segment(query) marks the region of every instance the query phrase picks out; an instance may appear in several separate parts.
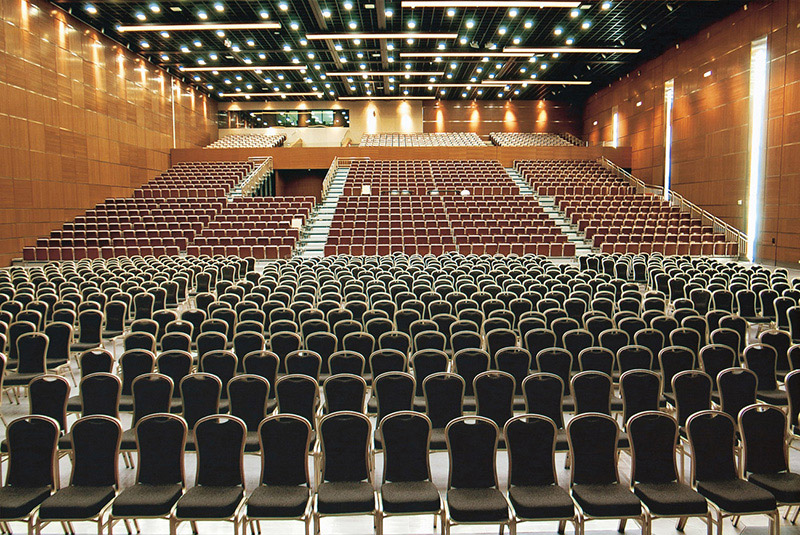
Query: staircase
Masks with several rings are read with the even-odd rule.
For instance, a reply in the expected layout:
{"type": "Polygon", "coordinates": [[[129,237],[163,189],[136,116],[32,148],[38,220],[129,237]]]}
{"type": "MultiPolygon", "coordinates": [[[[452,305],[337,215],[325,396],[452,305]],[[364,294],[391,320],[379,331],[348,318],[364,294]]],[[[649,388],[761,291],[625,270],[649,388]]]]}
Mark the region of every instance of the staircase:
{"type": "Polygon", "coordinates": [[[343,192],[343,188],[349,168],[339,168],[336,172],[326,194],[317,208],[316,212],[309,220],[300,241],[299,247],[300,257],[305,258],[320,257],[324,255],[324,246],[327,241],[330,227],[339,199],[343,192]]]}
{"type": "Polygon", "coordinates": [[[530,186],[514,168],[507,168],[506,170],[514,182],[519,186],[521,195],[534,195],[538,202],[550,219],[554,220],[556,224],[567,237],[568,241],[575,244],[576,252],[576,256],[586,255],[592,252],[592,246],[583,240],[580,233],[575,225],[561,213],[556,205],[553,197],[540,196],[536,195],[530,186]]]}

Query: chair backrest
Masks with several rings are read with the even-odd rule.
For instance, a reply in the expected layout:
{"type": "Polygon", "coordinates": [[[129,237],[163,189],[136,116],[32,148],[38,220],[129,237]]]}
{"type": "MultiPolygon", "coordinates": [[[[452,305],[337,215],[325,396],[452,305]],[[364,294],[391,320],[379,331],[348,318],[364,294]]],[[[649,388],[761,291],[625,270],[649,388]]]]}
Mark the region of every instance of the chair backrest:
{"type": "Polygon", "coordinates": [[[330,375],[323,383],[323,389],[325,404],[325,413],[331,413],[345,410],[362,413],[366,410],[365,409],[367,385],[365,380],[361,377],[353,374],[343,374],[330,375]]]}
{"type": "Polygon", "coordinates": [[[239,418],[244,422],[249,433],[257,431],[260,423],[267,416],[267,408],[270,386],[269,382],[263,377],[253,374],[244,374],[233,377],[227,384],[230,414],[239,418]]]}
{"type": "Polygon", "coordinates": [[[196,372],[185,376],[179,384],[183,408],[183,416],[189,429],[193,429],[198,421],[207,416],[217,414],[219,410],[219,405],[222,388],[222,384],[219,378],[214,375],[207,373],[196,372]]]}
{"type": "Polygon", "coordinates": [[[756,402],[756,395],[758,382],[757,377],[754,372],[745,368],[739,368],[735,367],[726,369],[720,372],[717,377],[717,382],[721,403],[721,410],[728,414],[732,418],[738,418],[739,411],[743,408],[756,402]]]}
{"type": "Polygon", "coordinates": [[[641,345],[628,345],[622,347],[617,351],[616,358],[618,367],[621,375],[628,371],[637,369],[652,370],[653,355],[649,348],[641,345]]]}
{"type": "Polygon", "coordinates": [[[287,354],[285,358],[286,374],[304,374],[316,379],[320,378],[319,377],[322,366],[322,357],[314,351],[304,349],[300,349],[287,354]]]}
{"type": "Polygon", "coordinates": [[[572,369],[572,356],[566,349],[558,348],[551,348],[540,351],[536,356],[537,367],[540,372],[550,373],[556,375],[561,379],[565,389],[565,394],[569,392],[570,384],[570,377],[572,369]]]}
{"type": "Polygon", "coordinates": [[[679,480],[676,462],[676,457],[678,434],[678,423],[672,416],[657,410],[641,412],[631,417],[627,424],[627,428],[631,449],[632,460],[631,467],[631,481],[638,483],[665,483],[679,480]]]}
{"type": "Polygon", "coordinates": [[[138,460],[136,482],[151,485],[185,483],[184,462],[184,450],[188,431],[186,423],[180,416],[167,413],[154,413],[142,417],[135,426],[138,460]]]}
{"type": "Polygon", "coordinates": [[[114,360],[113,355],[107,350],[100,348],[96,348],[85,351],[78,356],[78,361],[82,377],[97,372],[112,372],[114,360]]]}
{"type": "Polygon", "coordinates": [[[79,389],[83,416],[96,415],[105,415],[114,418],[119,418],[119,402],[121,394],[121,382],[118,376],[110,373],[100,372],[84,376],[79,385],[79,389]]]}
{"type": "Polygon", "coordinates": [[[174,386],[172,379],[166,375],[158,373],[150,373],[138,376],[133,382],[132,386],[133,402],[133,409],[132,427],[135,427],[138,421],[145,416],[156,413],[169,413],[174,386]]]}
{"type": "Polygon", "coordinates": [[[119,364],[121,372],[122,382],[122,395],[132,395],[131,387],[134,379],[140,375],[153,372],[155,367],[155,354],[151,351],[140,349],[132,349],[123,353],[119,358],[119,364]]]}
{"type": "Polygon", "coordinates": [[[542,415],[526,414],[512,418],[506,423],[504,429],[504,435],[509,461],[509,486],[537,486],[558,484],[555,468],[555,452],[557,433],[556,424],[550,419],[542,415]]]}
{"type": "Polygon", "coordinates": [[[196,485],[229,487],[230,486],[245,486],[243,459],[246,435],[246,425],[240,419],[233,416],[213,414],[204,417],[197,421],[194,428],[194,432],[197,454],[197,460],[196,485]]]}
{"type": "Polygon", "coordinates": [[[392,349],[379,349],[372,352],[368,359],[369,369],[372,371],[374,378],[385,372],[390,371],[407,371],[408,362],[405,354],[399,351],[392,349]]]}
{"type": "Polygon", "coordinates": [[[261,484],[287,486],[306,485],[310,484],[308,469],[308,455],[312,432],[311,426],[305,418],[290,414],[280,414],[266,417],[258,427],[262,456],[261,484]]]}
{"type": "Polygon", "coordinates": [[[173,381],[173,397],[177,398],[181,396],[179,386],[181,380],[191,372],[193,362],[192,355],[187,351],[173,349],[164,351],[160,353],[156,361],[156,368],[160,374],[168,376],[173,381]]]}
{"type": "Polygon", "coordinates": [[[788,400],[788,420],[791,426],[798,426],[798,416],[800,416],[800,370],[794,370],[788,373],[784,379],[785,391],[786,389],[788,400]]]}
{"type": "Polygon", "coordinates": [[[36,374],[45,373],[46,369],[46,359],[49,343],[49,337],[43,333],[39,332],[31,332],[23,334],[16,339],[17,354],[19,359],[17,366],[18,373],[25,374],[36,374]]]}
{"type": "Polygon", "coordinates": [[[693,484],[699,481],[718,481],[738,479],[734,448],[736,441],[735,423],[732,417],[721,411],[708,410],[696,413],[687,420],[686,427],[691,450],[692,462],[692,471],[691,480],[693,484]]]}
{"type": "Polygon", "coordinates": [[[665,392],[672,392],[672,378],[681,371],[693,369],[695,364],[695,356],[693,351],[687,348],[679,346],[668,346],[661,350],[658,355],[659,363],[663,380],[662,386],[665,392]]]}
{"type": "Polygon", "coordinates": [[[758,381],[757,390],[776,390],[778,386],[777,383],[776,372],[777,354],[774,348],[770,345],[760,344],[752,344],[746,347],[743,354],[746,367],[756,374],[758,381]]]}
{"type": "Polygon", "coordinates": [[[536,414],[548,417],[553,420],[559,430],[564,427],[563,410],[564,384],[562,379],[553,373],[541,372],[529,375],[523,382],[523,390],[527,414],[536,414]]]}
{"type": "Polygon", "coordinates": [[[416,395],[423,396],[422,384],[427,376],[433,373],[447,371],[449,363],[449,359],[447,355],[444,351],[433,349],[427,349],[414,352],[410,359],[410,364],[413,370],[413,374],[416,381],[416,395]]]}
{"type": "Polygon", "coordinates": [[[516,388],[514,377],[508,373],[496,370],[490,370],[478,374],[473,381],[473,389],[476,395],[477,415],[491,419],[500,429],[513,415],[513,409],[514,395],[516,388]]]}
{"type": "Polygon", "coordinates": [[[42,415],[31,414],[16,419],[9,423],[6,429],[6,435],[8,447],[7,475],[5,485],[15,487],[26,488],[49,487],[53,490],[56,486],[56,465],[57,443],[60,432],[59,423],[52,418],[42,415]]]}
{"type": "Polygon", "coordinates": [[[689,416],[697,412],[711,409],[711,400],[712,382],[710,376],[704,372],[697,370],[686,370],[673,376],[672,381],[672,389],[674,393],[676,404],[677,420],[680,427],[684,426],[689,416]]]}
{"type": "Polygon", "coordinates": [[[357,482],[366,480],[371,481],[371,474],[369,457],[370,451],[372,428],[370,421],[364,414],[342,411],[324,416],[319,422],[319,433],[322,455],[322,481],[339,482],[357,482]]]}
{"type": "Polygon", "coordinates": [[[377,400],[377,419],[379,422],[386,416],[394,412],[411,410],[416,389],[416,383],[414,377],[410,374],[403,372],[387,372],[375,378],[373,385],[373,392],[377,400]]]}
{"type": "Polygon", "coordinates": [[[723,370],[735,366],[737,358],[736,351],[727,345],[717,344],[710,344],[705,346],[700,350],[699,357],[699,364],[701,369],[711,377],[712,381],[712,390],[717,391],[717,384],[716,379],[719,373],[723,370]]]}
{"type": "Polygon", "coordinates": [[[440,372],[429,375],[424,381],[423,388],[426,404],[426,413],[435,429],[444,429],[450,421],[463,415],[463,401],[465,389],[465,380],[459,375],[454,373],[440,372]]]}
{"type": "Polygon", "coordinates": [[[272,352],[263,350],[249,353],[244,357],[244,372],[248,374],[254,374],[265,378],[269,383],[271,387],[270,394],[270,399],[275,397],[273,385],[275,384],[279,366],[279,357],[272,352]]]}
{"type": "Polygon", "coordinates": [[[572,377],[571,382],[572,391],[575,404],[575,410],[576,414],[580,414],[591,412],[611,415],[611,399],[613,395],[613,385],[611,377],[603,372],[593,371],[585,371],[577,374],[572,377]]]}
{"type": "Polygon", "coordinates": [[[55,421],[58,425],[61,433],[65,433],[67,429],[67,403],[71,388],[67,379],[62,376],[44,374],[33,378],[28,385],[29,411],[31,415],[47,416],[55,421]]]}
{"type": "Polygon", "coordinates": [[[789,471],[788,456],[788,443],[786,435],[787,425],[786,415],[779,407],[763,404],[755,404],[742,409],[739,415],[739,428],[741,433],[743,449],[743,469],[745,473],[774,474],[789,471]]]}
{"type": "Polygon", "coordinates": [[[623,373],[620,377],[620,390],[623,406],[623,425],[624,427],[632,416],[641,412],[658,410],[661,393],[661,379],[659,374],[650,370],[642,369],[634,369],[623,373]]]}
{"type": "Polygon", "coordinates": [[[498,484],[495,459],[496,455],[499,430],[496,424],[490,419],[478,416],[467,416],[455,419],[448,424],[445,430],[445,435],[449,457],[449,468],[448,488],[496,488],[498,484]]]}
{"type": "Polygon", "coordinates": [[[380,420],[379,431],[382,441],[384,457],[384,468],[383,477],[384,481],[398,482],[427,481],[431,479],[429,463],[429,447],[432,425],[428,417],[423,414],[412,411],[399,411],[389,414],[380,420]]]}
{"type": "Polygon", "coordinates": [[[617,467],[617,442],[619,431],[616,421],[606,414],[587,413],[573,417],[567,425],[567,435],[572,463],[570,475],[570,485],[577,484],[610,484],[619,482],[617,467]]]}
{"type": "Polygon", "coordinates": [[[118,459],[122,430],[120,423],[117,419],[104,415],[93,415],[82,417],[72,425],[71,432],[73,466],[69,485],[80,486],[118,486],[118,459]]]}
{"type": "Polygon", "coordinates": [[[317,381],[306,375],[295,374],[282,376],[276,381],[275,388],[279,414],[294,414],[304,417],[314,429],[315,425],[315,416],[319,400],[319,389],[317,381]]]}

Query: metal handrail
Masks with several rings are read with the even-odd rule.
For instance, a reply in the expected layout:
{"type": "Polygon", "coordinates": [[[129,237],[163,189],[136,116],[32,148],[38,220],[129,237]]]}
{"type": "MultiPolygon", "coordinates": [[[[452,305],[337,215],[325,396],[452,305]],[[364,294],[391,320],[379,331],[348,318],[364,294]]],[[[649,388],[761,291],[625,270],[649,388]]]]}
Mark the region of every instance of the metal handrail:
{"type": "MultiPolygon", "coordinates": [[[[740,256],[747,250],[748,240],[746,233],[736,228],[685,198],[684,196],[670,189],[667,193],[667,200],[672,206],[676,206],[680,212],[689,213],[692,217],[700,220],[702,224],[711,226],[714,232],[724,234],[727,242],[736,242],[740,256]]],[[[618,166],[605,157],[601,157],[600,162],[603,166],[612,171],[619,177],[631,183],[636,189],[637,193],[655,195],[664,198],[664,188],[660,186],[649,185],[618,166]]]]}
{"type": "Polygon", "coordinates": [[[566,132],[564,133],[558,134],[574,145],[579,146],[588,146],[588,142],[581,139],[571,133],[566,132]]]}
{"type": "Polygon", "coordinates": [[[371,159],[368,157],[335,157],[323,181],[322,190],[322,196],[324,199],[327,195],[331,184],[339,168],[348,167],[355,161],[367,161],[371,159]]]}
{"type": "Polygon", "coordinates": [[[241,184],[241,192],[242,196],[249,196],[252,191],[257,188],[267,175],[273,172],[273,161],[272,157],[252,157],[248,159],[254,162],[262,161],[247,177],[246,175],[241,184]]]}

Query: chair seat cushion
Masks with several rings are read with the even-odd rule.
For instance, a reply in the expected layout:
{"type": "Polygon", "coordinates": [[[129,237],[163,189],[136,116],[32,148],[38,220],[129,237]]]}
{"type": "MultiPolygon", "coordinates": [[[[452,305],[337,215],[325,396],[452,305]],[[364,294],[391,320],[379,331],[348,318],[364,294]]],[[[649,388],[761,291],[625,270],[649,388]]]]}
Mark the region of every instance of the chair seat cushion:
{"type": "Polygon", "coordinates": [[[100,347],[101,343],[99,342],[90,342],[84,343],[81,342],[70,345],[70,352],[81,352],[100,347]]]}
{"type": "Polygon", "coordinates": [[[166,516],[181,496],[183,488],[181,484],[166,484],[162,485],[136,484],[123,490],[114,501],[112,508],[112,515],[120,517],[166,516]]]}
{"type": "Polygon", "coordinates": [[[451,518],[457,522],[503,522],[509,518],[508,505],[500,490],[493,488],[461,488],[447,490],[447,500],[451,518]]]}
{"type": "Polygon", "coordinates": [[[246,435],[245,444],[245,453],[252,453],[259,452],[261,447],[260,442],[259,435],[257,431],[248,431],[246,435]]]}
{"type": "Polygon", "coordinates": [[[180,518],[228,518],[232,516],[244,496],[244,488],[240,486],[206,486],[202,485],[190,488],[178,501],[175,515],[180,518]]]}
{"type": "Polygon", "coordinates": [[[115,496],[115,490],[113,486],[68,486],[58,491],[42,503],[38,513],[41,518],[46,520],[53,519],[60,520],[65,519],[84,519],[91,518],[98,514],[115,496]]]}
{"type": "Polygon", "coordinates": [[[783,503],[796,503],[800,502],[800,474],[790,473],[776,473],[772,474],[751,474],[747,480],[767,490],[774,495],[777,501],[783,503]]]}
{"type": "Polygon", "coordinates": [[[664,483],[637,483],[634,487],[634,492],[653,514],[661,516],[684,515],[697,515],[706,514],[708,507],[705,498],[686,485],[676,482],[666,482],[664,483]]]}
{"type": "Polygon", "coordinates": [[[68,398],[67,403],[67,412],[82,412],[82,403],[81,398],[78,394],[78,396],[72,396],[68,398]]]}
{"type": "Polygon", "coordinates": [[[594,517],[609,517],[613,518],[637,516],[641,514],[641,505],[639,499],[632,493],[628,487],[620,484],[575,484],[572,489],[572,494],[576,501],[587,515],[594,517]]]}
{"type": "Polygon", "coordinates": [[[123,431],[120,444],[120,450],[137,450],[136,440],[136,436],[135,429],[128,429],[123,431]]]}
{"type": "Polygon", "coordinates": [[[247,515],[251,518],[292,518],[301,517],[305,512],[310,496],[309,488],[304,486],[274,486],[260,485],[250,496],[247,503],[247,515]]]}
{"type": "Polygon", "coordinates": [[[374,490],[371,484],[367,482],[323,482],[318,489],[318,509],[321,514],[340,514],[370,512],[375,509],[374,490]]]}
{"type": "Polygon", "coordinates": [[[33,378],[42,374],[40,373],[19,373],[12,371],[6,371],[4,379],[4,386],[23,386],[28,385],[33,378]]]}
{"type": "Polygon", "coordinates": [[[759,390],[756,394],[757,399],[773,405],[784,406],[788,405],[788,396],[786,391],[776,389],[774,390],[759,390]]]}
{"type": "Polygon", "coordinates": [[[389,482],[381,485],[381,493],[383,508],[386,512],[392,513],[437,512],[441,507],[441,500],[437,489],[431,481],[410,481],[408,482],[389,482]]]}
{"type": "Polygon", "coordinates": [[[556,485],[539,485],[535,486],[512,486],[509,490],[509,498],[518,517],[526,519],[549,519],[572,518],[574,514],[574,504],[566,490],[556,485]]]}
{"type": "Polygon", "coordinates": [[[120,396],[119,407],[119,411],[124,412],[132,412],[134,408],[133,400],[133,396],[129,394],[124,394],[120,396]]]}
{"type": "Polygon", "coordinates": [[[775,497],[768,491],[752,483],[739,479],[711,481],[697,482],[697,490],[704,496],[725,511],[733,513],[742,513],[774,510],[776,506],[775,497]]]}
{"type": "Polygon", "coordinates": [[[569,446],[566,429],[565,428],[561,428],[557,430],[556,437],[556,445],[555,447],[556,451],[569,451],[569,446]]]}
{"type": "Polygon", "coordinates": [[[50,496],[51,492],[50,487],[31,487],[5,486],[0,488],[0,503],[3,505],[0,508],[0,519],[4,520],[9,519],[21,518],[27,515],[37,506],[50,496]]]}

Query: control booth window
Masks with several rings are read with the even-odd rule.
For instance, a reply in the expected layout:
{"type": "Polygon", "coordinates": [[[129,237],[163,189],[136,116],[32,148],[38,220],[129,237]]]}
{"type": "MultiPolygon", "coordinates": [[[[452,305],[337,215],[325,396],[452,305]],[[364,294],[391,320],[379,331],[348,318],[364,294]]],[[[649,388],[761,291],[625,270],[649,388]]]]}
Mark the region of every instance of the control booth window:
{"type": "Polygon", "coordinates": [[[236,110],[220,111],[218,117],[218,128],[263,128],[286,127],[349,127],[349,115],[348,110],[325,110],[236,110]]]}

